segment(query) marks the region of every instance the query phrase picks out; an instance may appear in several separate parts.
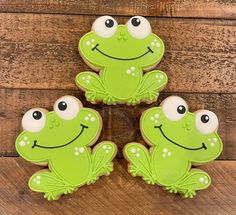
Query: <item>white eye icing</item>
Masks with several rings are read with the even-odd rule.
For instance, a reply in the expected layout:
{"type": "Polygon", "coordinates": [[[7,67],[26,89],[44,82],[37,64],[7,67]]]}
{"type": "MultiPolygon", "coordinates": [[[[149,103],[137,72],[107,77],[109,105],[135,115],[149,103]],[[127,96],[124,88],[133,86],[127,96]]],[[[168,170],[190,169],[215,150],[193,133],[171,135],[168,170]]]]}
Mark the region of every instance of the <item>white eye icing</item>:
{"type": "Polygon", "coordinates": [[[23,129],[28,131],[31,132],[38,132],[44,128],[46,121],[46,116],[45,114],[47,111],[43,109],[38,108],[35,108],[31,109],[25,113],[22,119],[22,125],[23,129]]]}
{"type": "Polygon", "coordinates": [[[65,120],[70,120],[76,117],[79,111],[82,106],[82,103],[76,98],[72,96],[63,96],[55,102],[54,106],[54,110],[59,117],[65,120]]]}
{"type": "Polygon", "coordinates": [[[128,22],[126,23],[128,30],[128,31],[130,34],[132,36],[137,39],[142,39],[148,36],[152,31],[150,24],[144,17],[139,16],[135,16],[128,20],[128,22]]]}
{"type": "Polygon", "coordinates": [[[117,25],[118,25],[114,18],[113,18],[110,16],[103,16],[98,18],[94,21],[94,22],[92,26],[92,31],[93,31],[99,36],[103,38],[107,38],[112,36],[116,31],[117,29],[117,25]]]}
{"type": "Polygon", "coordinates": [[[162,104],[162,108],[165,116],[170,120],[173,121],[177,121],[183,118],[186,113],[187,113],[188,109],[187,103],[181,98],[177,96],[171,96],[164,100],[162,104]]]}
{"type": "Polygon", "coordinates": [[[196,111],[196,119],[195,123],[196,127],[200,133],[204,134],[208,134],[212,133],[217,130],[219,122],[217,117],[213,112],[206,110],[196,111]]]}

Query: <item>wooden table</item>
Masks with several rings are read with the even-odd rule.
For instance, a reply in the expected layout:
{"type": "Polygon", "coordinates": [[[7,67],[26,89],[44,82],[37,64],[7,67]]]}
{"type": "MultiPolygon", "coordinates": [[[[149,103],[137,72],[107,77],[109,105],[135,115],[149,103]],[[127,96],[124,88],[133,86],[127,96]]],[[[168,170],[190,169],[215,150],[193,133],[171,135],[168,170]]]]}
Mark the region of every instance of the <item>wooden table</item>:
{"type": "Polygon", "coordinates": [[[120,214],[236,214],[236,58],[236,1],[176,0],[159,1],[153,0],[123,0],[119,1],[111,0],[88,1],[36,0],[0,0],[0,149],[0,215],[18,214],[120,214]],[[193,199],[183,199],[179,196],[169,194],[158,187],[145,184],[140,178],[133,178],[126,172],[127,164],[120,152],[116,158],[115,171],[108,177],[103,177],[94,185],[81,187],[75,194],[64,196],[59,201],[49,202],[42,198],[42,194],[31,192],[26,183],[33,173],[42,168],[29,163],[18,157],[14,147],[14,142],[21,129],[20,120],[25,111],[32,107],[38,106],[51,109],[55,100],[64,94],[71,94],[79,97],[86,106],[96,108],[101,114],[104,120],[103,130],[100,140],[110,139],[117,143],[120,150],[129,141],[142,141],[138,127],[139,118],[143,110],[156,105],[170,94],[181,95],[188,103],[192,111],[202,108],[207,108],[216,112],[220,120],[219,132],[224,142],[224,150],[218,160],[200,167],[211,175],[213,180],[212,186],[208,190],[202,191],[193,199]],[[168,85],[157,103],[148,106],[144,104],[134,107],[119,106],[111,107],[100,104],[95,107],[85,101],[83,94],[77,88],[74,82],[74,78],[79,71],[89,69],[81,59],[77,50],[77,44],[80,37],[89,30],[94,19],[100,15],[106,14],[113,15],[120,23],[124,23],[129,17],[135,14],[148,16],[154,31],[164,40],[166,47],[165,57],[157,67],[167,73],[170,80],[168,85]]]}

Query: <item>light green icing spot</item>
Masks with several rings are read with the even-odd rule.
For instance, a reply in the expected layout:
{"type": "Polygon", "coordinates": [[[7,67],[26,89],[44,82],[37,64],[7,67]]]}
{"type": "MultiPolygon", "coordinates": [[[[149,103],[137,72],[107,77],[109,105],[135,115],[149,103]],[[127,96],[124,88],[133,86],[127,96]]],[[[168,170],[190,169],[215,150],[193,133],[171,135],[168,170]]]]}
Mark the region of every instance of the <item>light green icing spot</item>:
{"type": "Polygon", "coordinates": [[[97,140],[101,131],[102,124],[100,115],[95,110],[81,107],[76,117],[71,120],[65,120],[61,118],[54,111],[46,113],[46,122],[44,128],[38,132],[33,133],[25,130],[17,137],[15,146],[17,151],[21,157],[31,162],[40,164],[44,163],[49,165],[49,169],[37,172],[29,179],[29,186],[31,190],[44,193],[44,197],[49,200],[56,200],[63,194],[71,193],[81,186],[87,184],[95,183],[101,175],[109,175],[113,168],[112,160],[115,156],[117,149],[115,144],[109,141],[104,141],[98,144],[91,150],[90,146],[92,146],[97,140]]]}
{"type": "Polygon", "coordinates": [[[79,50],[82,57],[90,67],[99,71],[99,75],[93,72],[85,71],[78,74],[76,78],[76,83],[85,93],[86,99],[92,103],[102,102],[109,105],[118,103],[122,104],[135,105],[141,102],[145,102],[149,103],[157,100],[159,93],[165,86],[168,80],[167,76],[163,71],[155,70],[149,72],[144,75],[143,72],[152,69],[159,63],[163,56],[164,52],[164,45],[161,39],[156,34],[151,33],[142,39],[134,38],[129,32],[126,25],[118,25],[115,33],[106,39],[96,34],[94,31],[90,31],[81,38],[79,44],[79,50]]]}
{"type": "Polygon", "coordinates": [[[149,109],[142,114],[141,121],[141,132],[143,137],[151,147],[149,150],[144,146],[139,143],[130,143],[126,145],[123,151],[126,159],[130,162],[128,170],[133,176],[141,176],[145,182],[152,185],[157,184],[162,186],[171,193],[179,193],[186,198],[193,198],[198,190],[206,189],[211,184],[211,177],[205,172],[198,169],[191,169],[191,164],[201,164],[206,163],[215,159],[220,155],[223,147],[222,142],[216,131],[208,134],[202,134],[196,127],[196,113],[191,113],[186,111],[185,115],[179,121],[172,121],[167,118],[163,111],[163,107],[155,107],[149,109]]]}

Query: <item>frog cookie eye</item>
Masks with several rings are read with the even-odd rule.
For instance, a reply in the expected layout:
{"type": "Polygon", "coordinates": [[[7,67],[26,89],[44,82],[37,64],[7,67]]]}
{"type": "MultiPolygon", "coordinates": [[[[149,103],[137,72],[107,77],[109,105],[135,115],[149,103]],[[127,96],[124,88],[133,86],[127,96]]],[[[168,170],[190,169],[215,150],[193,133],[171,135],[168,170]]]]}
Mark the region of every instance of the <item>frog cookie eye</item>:
{"type": "Polygon", "coordinates": [[[152,32],[150,24],[144,17],[139,16],[135,16],[128,20],[127,24],[128,31],[134,38],[139,39],[143,39],[149,35],[152,32]]]}
{"type": "Polygon", "coordinates": [[[55,102],[54,109],[57,115],[63,119],[66,120],[70,120],[76,117],[79,111],[82,106],[81,102],[76,98],[72,96],[63,96],[55,102]]]}
{"type": "Polygon", "coordinates": [[[196,127],[200,133],[204,134],[208,134],[212,133],[217,130],[218,126],[218,119],[216,115],[212,112],[207,110],[196,111],[196,119],[195,124],[196,122],[196,127]]]}
{"type": "Polygon", "coordinates": [[[180,97],[176,96],[172,96],[170,97],[169,97],[163,101],[162,106],[164,114],[169,120],[173,121],[177,121],[183,118],[187,111],[188,111],[188,107],[186,102],[180,97]]]}
{"type": "Polygon", "coordinates": [[[42,129],[44,128],[46,121],[46,116],[45,114],[46,110],[38,108],[33,108],[35,109],[31,109],[25,113],[22,119],[22,125],[23,129],[28,131],[31,132],[38,132],[42,129]]]}
{"type": "Polygon", "coordinates": [[[92,31],[93,31],[99,36],[103,38],[107,38],[112,36],[116,31],[117,29],[117,25],[118,25],[114,18],[113,18],[110,16],[103,16],[98,18],[94,21],[94,22],[92,26],[92,31]]]}

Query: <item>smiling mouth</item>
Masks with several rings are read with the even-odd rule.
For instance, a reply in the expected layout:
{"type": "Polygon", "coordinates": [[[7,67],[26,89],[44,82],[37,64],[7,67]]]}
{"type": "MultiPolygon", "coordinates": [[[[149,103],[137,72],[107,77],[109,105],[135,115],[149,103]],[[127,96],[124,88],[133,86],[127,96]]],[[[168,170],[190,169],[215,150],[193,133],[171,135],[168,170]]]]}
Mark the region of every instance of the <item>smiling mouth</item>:
{"type": "Polygon", "coordinates": [[[67,143],[62,145],[56,146],[50,146],[52,147],[46,146],[42,146],[37,144],[37,140],[34,140],[34,144],[33,144],[32,148],[38,147],[40,148],[51,149],[64,147],[71,144],[72,143],[79,137],[81,136],[84,131],[84,129],[88,129],[88,126],[86,126],[82,124],[80,124],[81,128],[81,129],[78,135],[73,139],[67,143]]]}
{"type": "Polygon", "coordinates": [[[165,139],[166,139],[170,142],[178,146],[179,147],[189,150],[198,150],[205,149],[206,151],[207,148],[204,142],[203,142],[201,147],[195,148],[189,148],[181,145],[173,141],[166,136],[162,129],[162,124],[159,126],[154,126],[154,128],[158,128],[162,134],[165,139]]]}
{"type": "Polygon", "coordinates": [[[98,48],[99,44],[96,44],[96,46],[92,48],[92,51],[96,51],[95,50],[102,54],[103,55],[110,58],[118,60],[133,60],[138,59],[144,56],[149,53],[154,53],[152,49],[148,46],[147,49],[148,50],[144,53],[136,57],[130,58],[121,58],[112,56],[105,53],[98,48]]]}

